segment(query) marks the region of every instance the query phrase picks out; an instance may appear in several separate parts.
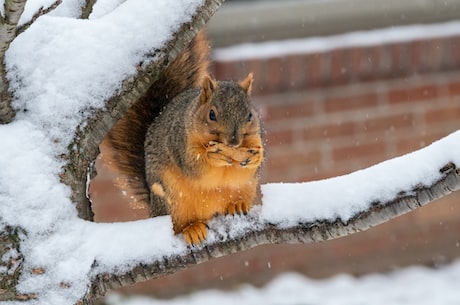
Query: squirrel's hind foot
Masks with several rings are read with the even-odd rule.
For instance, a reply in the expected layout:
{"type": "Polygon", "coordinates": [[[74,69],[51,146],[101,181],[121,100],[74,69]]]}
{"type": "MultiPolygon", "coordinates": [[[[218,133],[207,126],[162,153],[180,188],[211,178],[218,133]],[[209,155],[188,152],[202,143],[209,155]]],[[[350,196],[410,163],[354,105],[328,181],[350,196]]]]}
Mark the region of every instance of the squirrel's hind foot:
{"type": "Polygon", "coordinates": [[[184,238],[188,245],[197,245],[199,244],[206,239],[207,235],[207,231],[206,224],[200,221],[197,221],[192,223],[185,227],[182,231],[184,238]]]}
{"type": "Polygon", "coordinates": [[[251,205],[246,202],[240,201],[236,201],[238,202],[230,203],[227,207],[226,214],[234,215],[237,214],[241,215],[242,214],[247,215],[249,211],[251,205]]]}

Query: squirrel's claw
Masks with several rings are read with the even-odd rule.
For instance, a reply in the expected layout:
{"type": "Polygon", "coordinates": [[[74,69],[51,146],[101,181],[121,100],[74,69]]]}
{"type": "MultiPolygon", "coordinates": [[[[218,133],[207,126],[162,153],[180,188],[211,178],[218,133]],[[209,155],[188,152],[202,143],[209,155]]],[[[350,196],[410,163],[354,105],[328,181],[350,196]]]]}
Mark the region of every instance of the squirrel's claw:
{"type": "Polygon", "coordinates": [[[249,211],[250,207],[250,206],[247,202],[239,201],[238,202],[230,203],[227,207],[227,214],[233,215],[238,214],[242,214],[247,215],[249,211]]]}
{"type": "Polygon", "coordinates": [[[207,231],[206,226],[204,223],[200,221],[195,221],[197,222],[192,223],[183,229],[182,231],[184,238],[188,245],[197,245],[207,238],[207,231]]]}

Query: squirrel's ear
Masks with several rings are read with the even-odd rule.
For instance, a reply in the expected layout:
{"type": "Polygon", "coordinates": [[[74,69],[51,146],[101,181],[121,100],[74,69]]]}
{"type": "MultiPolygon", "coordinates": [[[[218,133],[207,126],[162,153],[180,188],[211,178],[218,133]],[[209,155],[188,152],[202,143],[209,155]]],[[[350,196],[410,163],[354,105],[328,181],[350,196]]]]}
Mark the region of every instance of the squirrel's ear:
{"type": "Polygon", "coordinates": [[[239,82],[239,84],[246,92],[249,96],[251,94],[253,79],[253,73],[249,73],[247,77],[243,80],[239,82]]]}
{"type": "Polygon", "coordinates": [[[213,81],[209,75],[204,76],[204,77],[201,85],[202,89],[200,96],[201,105],[207,102],[211,99],[211,97],[217,86],[216,82],[214,80],[213,81]]]}

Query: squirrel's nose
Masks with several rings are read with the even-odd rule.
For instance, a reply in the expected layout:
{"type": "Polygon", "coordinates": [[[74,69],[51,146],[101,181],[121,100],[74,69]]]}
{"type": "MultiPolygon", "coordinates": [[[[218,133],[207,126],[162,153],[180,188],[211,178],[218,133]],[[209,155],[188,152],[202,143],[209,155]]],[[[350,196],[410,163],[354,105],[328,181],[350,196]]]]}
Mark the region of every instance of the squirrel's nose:
{"type": "Polygon", "coordinates": [[[240,138],[236,130],[228,137],[227,141],[227,145],[231,147],[236,147],[240,146],[241,142],[240,138]]]}

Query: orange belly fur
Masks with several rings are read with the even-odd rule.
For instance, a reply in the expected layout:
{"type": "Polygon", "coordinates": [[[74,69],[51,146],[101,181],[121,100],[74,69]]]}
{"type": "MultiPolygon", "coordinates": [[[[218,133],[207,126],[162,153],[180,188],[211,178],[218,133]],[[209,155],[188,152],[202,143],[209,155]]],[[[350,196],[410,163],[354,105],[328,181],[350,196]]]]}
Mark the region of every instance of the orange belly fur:
{"type": "Polygon", "coordinates": [[[257,182],[256,169],[245,168],[238,165],[225,167],[211,167],[202,169],[204,174],[198,177],[188,177],[177,168],[170,168],[164,171],[163,182],[166,189],[167,202],[170,204],[171,214],[174,230],[176,234],[182,232],[183,228],[196,221],[200,221],[205,223],[217,214],[226,214],[228,206],[240,202],[245,202],[250,208],[256,195],[257,182]]]}

